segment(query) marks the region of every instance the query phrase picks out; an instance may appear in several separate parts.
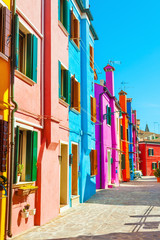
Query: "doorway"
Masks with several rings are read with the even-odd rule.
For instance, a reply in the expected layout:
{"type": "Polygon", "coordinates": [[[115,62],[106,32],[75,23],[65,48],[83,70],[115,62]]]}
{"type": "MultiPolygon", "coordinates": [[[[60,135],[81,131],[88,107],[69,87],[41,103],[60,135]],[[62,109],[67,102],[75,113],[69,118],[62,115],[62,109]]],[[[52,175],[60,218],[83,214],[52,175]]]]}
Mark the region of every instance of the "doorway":
{"type": "Polygon", "coordinates": [[[111,184],[111,153],[112,152],[108,151],[108,184],[111,184]]]}
{"type": "Polygon", "coordinates": [[[61,156],[60,165],[60,207],[63,207],[68,204],[68,145],[66,144],[61,143],[61,154],[60,158],[61,156]]]}
{"type": "Polygon", "coordinates": [[[71,191],[72,196],[77,196],[78,194],[78,145],[76,144],[72,144],[72,152],[73,156],[72,171],[72,193],[71,191]]]}

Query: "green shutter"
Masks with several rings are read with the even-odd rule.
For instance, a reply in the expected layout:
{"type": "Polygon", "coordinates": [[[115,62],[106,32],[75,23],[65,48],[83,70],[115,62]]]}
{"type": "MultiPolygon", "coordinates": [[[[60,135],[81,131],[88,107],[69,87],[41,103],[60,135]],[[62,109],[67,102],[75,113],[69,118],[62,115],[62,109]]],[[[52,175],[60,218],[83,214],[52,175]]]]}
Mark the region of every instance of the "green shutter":
{"type": "Polygon", "coordinates": [[[33,151],[32,166],[32,179],[30,180],[35,181],[37,180],[37,152],[38,138],[38,132],[35,132],[34,130],[33,135],[33,149],[32,153],[33,151]]]}
{"type": "Polygon", "coordinates": [[[129,159],[130,165],[130,170],[132,170],[132,159],[129,159]]]}
{"type": "Polygon", "coordinates": [[[125,155],[123,153],[121,156],[121,167],[123,171],[125,168],[125,155]]]}
{"type": "Polygon", "coordinates": [[[111,108],[109,106],[109,125],[111,125],[111,108]]]}
{"type": "Polygon", "coordinates": [[[121,124],[121,140],[123,140],[123,126],[121,124]]]}
{"type": "Polygon", "coordinates": [[[15,152],[14,157],[15,155],[14,159],[14,163],[13,176],[13,183],[16,184],[17,182],[18,165],[18,161],[19,147],[19,128],[17,125],[15,132],[15,152]]]}
{"type": "Polygon", "coordinates": [[[26,69],[26,76],[32,79],[33,77],[33,73],[32,75],[33,71],[33,35],[31,34],[27,34],[27,54],[26,69]]]}
{"type": "Polygon", "coordinates": [[[15,39],[13,40],[15,41],[14,46],[14,66],[17,70],[18,69],[18,65],[19,53],[19,18],[17,14],[15,14],[14,17],[15,25],[14,23],[15,32],[14,30],[15,35],[15,39]]]}
{"type": "Polygon", "coordinates": [[[60,22],[60,12],[61,14],[60,3],[62,1],[58,0],[58,19],[60,22]]]}
{"type": "Polygon", "coordinates": [[[64,0],[63,3],[63,24],[67,31],[69,32],[69,11],[70,13],[69,8],[69,2],[66,0],[64,0]]]}
{"type": "Polygon", "coordinates": [[[32,154],[33,156],[32,149],[33,133],[32,131],[27,131],[27,137],[26,152],[26,181],[31,181],[32,179],[31,173],[32,165],[32,154]]]}
{"type": "Polygon", "coordinates": [[[113,164],[113,158],[111,158],[111,164],[113,164]]]}
{"type": "Polygon", "coordinates": [[[154,149],[152,149],[152,157],[154,154],[154,149]]]}
{"type": "Polygon", "coordinates": [[[58,61],[59,75],[59,98],[61,98],[61,63],[62,62],[58,61]]]}
{"type": "Polygon", "coordinates": [[[35,83],[37,83],[37,66],[38,52],[38,39],[34,34],[33,37],[33,69],[32,78],[35,83]]]}
{"type": "Polygon", "coordinates": [[[106,109],[107,113],[107,124],[110,125],[111,125],[111,109],[110,106],[109,108],[107,104],[107,111],[106,109]]]}
{"type": "Polygon", "coordinates": [[[66,70],[64,70],[64,90],[63,88],[64,95],[65,99],[66,97],[66,101],[70,106],[71,100],[71,78],[70,71],[66,70]]]}

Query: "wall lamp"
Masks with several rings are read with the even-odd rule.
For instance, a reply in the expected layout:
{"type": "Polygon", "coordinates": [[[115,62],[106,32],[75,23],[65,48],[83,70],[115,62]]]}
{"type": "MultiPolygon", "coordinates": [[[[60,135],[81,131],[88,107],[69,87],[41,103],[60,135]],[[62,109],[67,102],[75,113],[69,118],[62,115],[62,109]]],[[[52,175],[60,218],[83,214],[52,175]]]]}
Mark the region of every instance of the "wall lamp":
{"type": "MultiPolygon", "coordinates": [[[[120,111],[111,112],[111,115],[115,115],[113,114],[119,112],[119,119],[122,119],[123,118],[121,109],[120,111]]],[[[110,114],[107,113],[103,115],[103,120],[107,119],[107,118],[110,114]]]]}

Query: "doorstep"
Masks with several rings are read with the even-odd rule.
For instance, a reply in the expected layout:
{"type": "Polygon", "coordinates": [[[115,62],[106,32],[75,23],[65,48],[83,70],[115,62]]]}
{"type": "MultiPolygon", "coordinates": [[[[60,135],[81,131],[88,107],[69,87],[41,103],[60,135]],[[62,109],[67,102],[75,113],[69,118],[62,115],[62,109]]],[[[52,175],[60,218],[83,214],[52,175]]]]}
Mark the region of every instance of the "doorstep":
{"type": "Polygon", "coordinates": [[[80,196],[78,195],[71,195],[71,205],[72,207],[76,206],[80,203],[79,200],[80,196]]]}

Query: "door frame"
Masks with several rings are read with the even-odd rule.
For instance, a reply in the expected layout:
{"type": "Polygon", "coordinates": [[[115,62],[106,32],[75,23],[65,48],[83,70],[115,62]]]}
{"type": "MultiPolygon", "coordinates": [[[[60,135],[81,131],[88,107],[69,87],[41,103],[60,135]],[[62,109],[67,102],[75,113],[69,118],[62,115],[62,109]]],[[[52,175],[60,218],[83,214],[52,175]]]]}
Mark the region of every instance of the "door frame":
{"type": "MultiPolygon", "coordinates": [[[[72,152],[72,145],[76,145],[77,147],[77,172],[78,174],[79,164],[79,144],[77,142],[71,141],[71,154],[72,152]]],[[[71,196],[72,194],[72,165],[71,167],[71,196]]],[[[77,179],[77,197],[79,194],[78,195],[79,191],[78,187],[79,185],[78,186],[79,182],[79,179],[77,179]]]]}
{"type": "MultiPolygon", "coordinates": [[[[110,183],[109,180],[109,174],[108,175],[107,173],[108,179],[108,184],[111,184],[112,178],[112,173],[111,160],[111,150],[108,150],[107,148],[107,164],[108,162],[108,153],[110,153],[110,183]]],[[[108,165],[108,173],[109,173],[109,163],[108,165]]]]}

